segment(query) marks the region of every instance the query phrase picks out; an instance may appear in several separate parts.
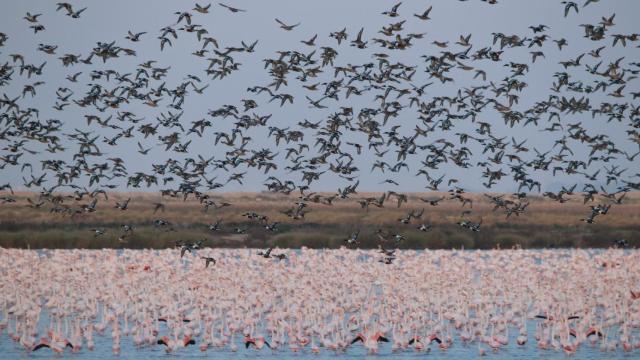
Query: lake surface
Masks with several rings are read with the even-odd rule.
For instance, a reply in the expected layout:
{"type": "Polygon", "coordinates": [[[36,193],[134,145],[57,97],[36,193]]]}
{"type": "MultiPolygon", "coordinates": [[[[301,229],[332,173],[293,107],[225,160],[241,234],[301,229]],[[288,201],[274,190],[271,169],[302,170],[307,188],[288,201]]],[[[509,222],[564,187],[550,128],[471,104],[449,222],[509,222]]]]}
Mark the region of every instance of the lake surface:
{"type": "MultiPolygon", "coordinates": [[[[160,357],[171,358],[207,358],[211,359],[250,358],[279,359],[284,358],[319,359],[353,358],[389,358],[412,359],[426,356],[436,358],[457,359],[480,358],[476,344],[455,344],[445,351],[441,351],[435,344],[431,346],[431,351],[418,352],[411,349],[400,352],[392,352],[389,344],[381,346],[379,352],[374,355],[369,354],[359,345],[355,345],[349,348],[344,352],[334,352],[323,348],[319,354],[313,353],[308,349],[294,353],[288,350],[271,351],[265,348],[261,350],[245,349],[242,344],[238,341],[238,351],[233,352],[228,349],[209,348],[206,352],[202,352],[195,346],[182,349],[174,353],[166,353],[163,346],[159,345],[137,348],[129,341],[123,341],[121,352],[118,356],[111,351],[111,341],[106,338],[96,337],[96,348],[93,352],[84,349],[76,353],[66,352],[62,355],[58,355],[47,349],[42,349],[36,352],[28,352],[18,344],[7,338],[5,330],[0,343],[0,358],[7,359],[34,358],[63,358],[94,359],[111,359],[115,358],[130,359],[143,359],[160,357]]],[[[570,356],[559,350],[541,350],[534,343],[530,343],[523,347],[516,345],[514,336],[510,345],[497,351],[488,350],[486,358],[505,359],[565,359],[569,358],[582,359],[637,359],[640,355],[638,349],[628,353],[621,350],[602,352],[597,345],[593,346],[589,345],[580,347],[577,352],[570,356]]]]}
{"type": "Polygon", "coordinates": [[[571,357],[583,359],[631,359],[640,357],[640,301],[629,294],[640,288],[640,252],[636,250],[577,250],[573,249],[476,251],[396,251],[394,263],[388,265],[381,262],[383,255],[375,250],[308,250],[274,249],[273,253],[287,254],[283,261],[258,255],[258,249],[201,249],[180,257],[180,250],[24,250],[0,249],[0,325],[7,325],[0,333],[0,359],[41,358],[64,358],[97,359],[110,358],[141,359],[161,357],[208,358],[305,358],[322,359],[375,357],[409,359],[424,356],[455,359],[478,358],[481,347],[488,357],[503,359],[563,359],[568,358],[560,344],[574,344],[577,337],[568,335],[570,329],[578,334],[591,325],[603,329],[603,337],[585,335],[571,357]],[[11,333],[21,333],[23,328],[35,329],[39,340],[51,328],[71,340],[75,329],[85,337],[79,350],[57,354],[47,347],[32,352],[10,337],[11,333]],[[392,342],[379,344],[374,355],[360,342],[335,350],[320,345],[318,353],[312,352],[313,342],[291,351],[292,337],[308,335],[318,344],[336,334],[348,343],[359,334],[378,327],[392,342]],[[154,344],[159,337],[175,333],[178,339],[192,331],[196,344],[167,352],[164,345],[154,344]],[[444,351],[433,341],[420,351],[405,345],[411,334],[436,334],[450,346],[444,351]],[[276,346],[276,350],[245,348],[242,335],[262,336],[276,346]],[[210,344],[206,351],[199,350],[209,327],[229,341],[222,346],[210,344]],[[155,332],[142,347],[134,344],[134,336],[152,328],[155,332]],[[493,351],[489,345],[495,331],[496,339],[501,335],[506,343],[493,351]],[[538,318],[545,310],[557,319],[571,313],[577,319],[561,320],[538,318]],[[547,350],[537,346],[540,334],[554,342],[547,350]],[[114,334],[122,334],[119,352],[112,351],[114,334]],[[86,333],[93,334],[94,350],[87,349],[86,333]],[[35,310],[35,322],[27,326],[30,315],[20,309],[35,310]],[[203,256],[217,258],[217,264],[205,266],[203,256]],[[516,339],[523,332],[527,334],[527,344],[518,345],[516,339]],[[624,338],[637,348],[623,352],[624,338]],[[463,337],[469,328],[478,333],[468,341],[463,337]],[[172,322],[171,317],[176,314],[192,320],[172,322]],[[336,317],[332,307],[347,308],[336,317]],[[417,326],[416,332],[397,330],[417,326]],[[465,316],[461,326],[455,325],[461,315],[465,316]],[[62,312],[59,322],[51,315],[62,312]],[[600,350],[603,343],[613,350],[600,350]]]}

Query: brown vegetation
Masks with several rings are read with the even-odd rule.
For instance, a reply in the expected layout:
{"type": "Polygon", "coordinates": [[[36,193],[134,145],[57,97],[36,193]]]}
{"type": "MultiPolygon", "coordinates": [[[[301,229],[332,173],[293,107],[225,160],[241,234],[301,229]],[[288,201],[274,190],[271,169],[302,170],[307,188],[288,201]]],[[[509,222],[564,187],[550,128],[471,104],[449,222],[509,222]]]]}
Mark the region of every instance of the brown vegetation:
{"type": "MultiPolygon", "coordinates": [[[[172,246],[176,240],[208,239],[207,246],[234,247],[262,247],[274,245],[282,247],[337,247],[343,245],[350,232],[362,228],[360,247],[375,247],[377,242],[374,232],[379,228],[403,234],[406,238],[401,247],[412,248],[484,248],[521,246],[527,248],[558,247],[608,247],[617,239],[624,238],[633,246],[640,246],[640,195],[630,192],[622,205],[613,205],[608,215],[598,216],[595,225],[579,221],[590,214],[590,205],[610,203],[607,199],[599,198],[593,203],[583,204],[581,196],[573,196],[569,202],[562,204],[538,197],[529,198],[530,205],[524,214],[507,218],[503,209],[492,211],[493,205],[481,194],[464,194],[474,200],[472,209],[455,200],[444,200],[437,206],[432,206],[419,200],[420,197],[433,198],[448,195],[443,193],[409,194],[409,202],[398,208],[392,198],[381,208],[372,207],[365,212],[355,200],[335,200],[333,205],[309,203],[309,211],[304,220],[290,220],[282,211],[293,206],[298,194],[288,196],[268,193],[229,193],[210,195],[214,201],[227,201],[233,205],[219,209],[211,208],[205,213],[200,203],[192,198],[185,200],[160,196],[147,193],[119,193],[110,195],[108,201],[100,197],[96,212],[72,216],[50,213],[50,203],[36,209],[28,206],[27,197],[37,201],[38,195],[33,193],[16,193],[16,203],[7,203],[0,206],[0,247],[60,248],[99,248],[108,247],[161,248],[172,246]],[[277,232],[269,233],[255,221],[249,220],[241,214],[254,211],[281,223],[277,232]],[[473,210],[466,218],[475,222],[483,219],[481,231],[474,233],[455,224],[460,219],[462,210],[473,210]],[[412,210],[422,208],[426,211],[421,219],[410,225],[399,224],[398,219],[412,210]],[[131,224],[135,230],[125,243],[118,242],[121,224],[131,224]],[[128,211],[122,211],[113,207],[115,202],[131,197],[128,211]],[[172,230],[157,229],[152,222],[157,219],[170,221],[172,230]],[[223,218],[222,232],[210,232],[207,225],[223,218]],[[153,214],[153,202],[163,202],[167,211],[153,214]],[[434,226],[429,232],[420,232],[415,227],[423,222],[434,226]],[[233,234],[235,226],[249,227],[247,234],[233,234]],[[106,229],[106,235],[94,237],[92,228],[106,229]]],[[[64,204],[75,207],[88,203],[86,199],[78,201],[69,198],[64,204]]],[[[358,198],[381,195],[360,193],[358,198]]]]}

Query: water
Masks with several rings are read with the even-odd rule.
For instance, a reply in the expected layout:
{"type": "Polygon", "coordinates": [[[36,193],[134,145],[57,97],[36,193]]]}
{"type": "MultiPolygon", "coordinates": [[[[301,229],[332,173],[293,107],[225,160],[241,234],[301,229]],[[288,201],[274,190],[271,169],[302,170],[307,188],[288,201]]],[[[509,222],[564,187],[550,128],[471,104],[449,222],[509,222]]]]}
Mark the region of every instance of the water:
{"type": "MultiPolygon", "coordinates": [[[[422,351],[416,351],[412,347],[394,352],[390,343],[380,343],[377,354],[368,354],[362,344],[356,343],[339,352],[321,347],[319,353],[313,353],[309,345],[296,352],[291,351],[287,345],[281,346],[278,350],[245,348],[240,334],[235,335],[235,346],[238,351],[232,351],[230,345],[220,348],[211,346],[203,353],[199,348],[201,336],[195,336],[196,344],[167,354],[164,346],[155,344],[138,347],[133,342],[132,336],[122,336],[120,353],[115,355],[112,351],[111,324],[102,333],[94,332],[95,347],[93,351],[88,350],[85,343],[80,351],[74,352],[66,348],[64,354],[56,354],[50,349],[44,348],[35,352],[27,351],[17,342],[11,340],[6,329],[0,331],[0,359],[43,358],[53,358],[104,359],[108,358],[141,359],[163,357],[228,359],[229,358],[255,358],[278,359],[287,358],[334,359],[338,357],[351,358],[378,358],[409,359],[426,356],[439,358],[460,359],[479,358],[478,341],[466,342],[462,341],[457,330],[453,330],[453,344],[446,350],[441,350],[435,342],[422,351]]],[[[481,344],[488,357],[500,359],[565,359],[569,357],[560,349],[540,349],[535,339],[536,327],[543,319],[530,319],[525,323],[529,341],[523,346],[516,345],[517,329],[509,325],[509,344],[496,351],[491,350],[486,344],[481,344]]],[[[600,351],[600,340],[595,338],[593,344],[590,339],[586,340],[571,357],[582,359],[632,359],[639,358],[640,348],[626,353],[619,344],[615,351],[600,351]]],[[[232,261],[240,261],[244,264],[271,266],[261,258],[253,260],[240,260],[235,258],[233,250],[219,250],[228,253],[228,267],[232,261]]],[[[49,322],[48,314],[44,308],[39,321],[40,336],[45,333],[45,327],[49,322]]],[[[370,253],[351,258],[363,263],[372,262],[376,266],[385,266],[372,259],[370,253]]],[[[369,292],[375,297],[383,296],[382,287],[376,281],[371,284],[369,292]]],[[[568,259],[573,250],[554,250],[554,259],[568,259]]],[[[608,250],[589,250],[585,253],[590,258],[597,255],[610,255],[616,253],[608,250]]],[[[537,256],[543,252],[529,251],[527,259],[537,265],[541,265],[541,259],[537,256]]],[[[632,326],[629,333],[633,344],[640,336],[640,331],[632,326]]],[[[189,259],[185,258],[185,263],[178,263],[193,271],[200,272],[202,264],[187,266],[189,259]]],[[[504,256],[510,253],[504,252],[480,252],[482,258],[499,255],[504,256]]],[[[169,332],[165,324],[160,322],[158,338],[169,332]]],[[[612,339],[618,338],[618,327],[613,327],[608,331],[612,339]]],[[[134,252],[126,252],[119,251],[117,256],[124,260],[134,252]]],[[[49,251],[37,251],[38,255],[44,257],[50,256],[49,251]]],[[[13,267],[21,268],[19,257],[14,259],[13,267]]],[[[162,260],[175,254],[171,252],[162,252],[162,260]]],[[[630,251],[623,251],[616,254],[635,255],[630,251]]],[[[124,328],[123,320],[119,320],[120,330],[124,328]]],[[[450,261],[456,255],[447,252],[450,261]]],[[[300,256],[304,255],[299,251],[290,251],[300,256]]],[[[0,268],[8,269],[8,264],[4,263],[0,268]]],[[[461,254],[472,254],[474,251],[466,251],[461,254]]],[[[12,319],[9,324],[10,329],[14,326],[12,319]]],[[[384,268],[391,272],[392,267],[384,268]]],[[[247,250],[253,254],[256,250],[247,250]]],[[[43,262],[38,267],[43,268],[43,262]]],[[[59,276],[53,278],[59,281],[59,276]]]]}
{"type": "MultiPolygon", "coordinates": [[[[408,359],[421,358],[426,356],[435,358],[458,359],[480,358],[476,343],[463,344],[456,342],[446,351],[439,350],[435,343],[431,346],[431,351],[418,352],[412,349],[405,350],[401,352],[392,352],[389,344],[381,345],[377,354],[368,354],[360,344],[351,346],[344,352],[334,352],[330,350],[323,349],[317,354],[312,353],[309,348],[294,353],[288,349],[275,351],[265,348],[261,350],[247,349],[238,341],[238,350],[233,352],[227,348],[210,348],[205,352],[201,352],[197,346],[190,346],[173,353],[167,353],[162,345],[154,345],[137,348],[127,337],[122,339],[120,355],[114,354],[111,350],[111,340],[105,336],[95,336],[95,348],[92,352],[84,348],[76,354],[66,350],[63,355],[59,355],[48,349],[42,349],[35,352],[28,352],[17,343],[7,338],[5,329],[0,340],[0,359],[38,358],[43,359],[55,358],[102,359],[120,358],[125,359],[144,359],[161,357],[172,358],[199,358],[218,359],[241,358],[279,359],[286,358],[306,359],[367,358],[379,358],[408,359]]],[[[512,334],[510,344],[497,351],[487,350],[487,357],[494,359],[565,359],[570,358],[560,350],[540,350],[532,340],[523,347],[516,346],[515,339],[516,334],[512,334]]],[[[571,357],[577,359],[639,359],[638,350],[626,353],[620,349],[614,352],[601,352],[597,342],[596,345],[584,344],[571,357]]]]}

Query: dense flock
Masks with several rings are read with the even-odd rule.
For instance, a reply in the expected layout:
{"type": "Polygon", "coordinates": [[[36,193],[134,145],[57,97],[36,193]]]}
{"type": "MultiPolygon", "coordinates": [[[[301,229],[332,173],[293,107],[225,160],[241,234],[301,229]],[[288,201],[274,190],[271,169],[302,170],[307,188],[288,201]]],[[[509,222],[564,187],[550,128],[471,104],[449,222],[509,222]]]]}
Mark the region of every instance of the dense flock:
{"type": "Polygon", "coordinates": [[[549,351],[562,351],[570,354],[585,348],[606,351],[640,351],[640,253],[635,250],[584,250],[396,251],[397,261],[385,266],[376,250],[276,250],[287,255],[286,259],[268,258],[251,249],[199,249],[196,254],[175,255],[172,250],[0,250],[0,329],[27,351],[93,352],[98,337],[110,340],[113,352],[118,353],[125,341],[139,348],[160,347],[169,352],[210,351],[244,351],[316,353],[320,352],[353,353],[446,351],[453,347],[471,347],[481,355],[522,347],[536,347],[549,351]],[[206,258],[218,258],[214,266],[206,258]]]}

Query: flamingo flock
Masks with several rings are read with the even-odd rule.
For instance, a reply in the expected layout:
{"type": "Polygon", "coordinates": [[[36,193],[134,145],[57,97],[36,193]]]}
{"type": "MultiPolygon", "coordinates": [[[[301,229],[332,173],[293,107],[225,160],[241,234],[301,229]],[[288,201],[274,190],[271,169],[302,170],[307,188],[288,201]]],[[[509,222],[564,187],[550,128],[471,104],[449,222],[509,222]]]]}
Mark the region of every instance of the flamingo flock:
{"type": "Polygon", "coordinates": [[[616,249],[598,250],[478,250],[396,251],[394,264],[381,264],[379,251],[342,249],[330,250],[277,250],[287,255],[286,259],[265,258],[252,249],[219,249],[203,248],[181,256],[177,250],[38,250],[0,249],[0,344],[7,336],[26,352],[86,353],[96,349],[96,337],[112,342],[112,351],[118,355],[125,340],[139,348],[158,347],[172,353],[187,351],[226,351],[299,354],[355,352],[373,354],[383,351],[402,352],[446,351],[455,347],[469,347],[481,355],[499,353],[513,347],[530,347],[573,354],[583,347],[606,351],[638,352],[640,345],[640,251],[616,249]]]}

